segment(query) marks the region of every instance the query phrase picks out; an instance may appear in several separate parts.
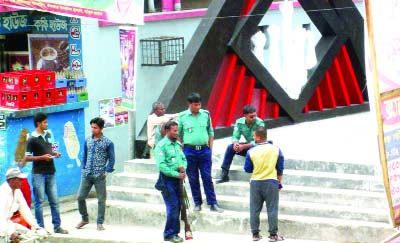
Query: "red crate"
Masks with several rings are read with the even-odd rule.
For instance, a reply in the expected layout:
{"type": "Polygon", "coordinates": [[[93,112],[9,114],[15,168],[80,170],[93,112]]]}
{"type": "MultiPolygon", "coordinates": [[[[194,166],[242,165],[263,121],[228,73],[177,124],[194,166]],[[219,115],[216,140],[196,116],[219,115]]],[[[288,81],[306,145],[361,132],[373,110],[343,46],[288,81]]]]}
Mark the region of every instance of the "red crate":
{"type": "Polygon", "coordinates": [[[54,104],[65,104],[67,99],[67,88],[58,88],[54,89],[54,104]]]}
{"type": "MultiPolygon", "coordinates": [[[[28,91],[19,92],[9,91],[5,91],[5,100],[2,101],[2,106],[7,108],[16,109],[26,109],[30,108],[30,101],[29,97],[31,93],[28,91]]],[[[3,96],[2,94],[2,98],[3,100],[3,96]]]]}
{"type": "Polygon", "coordinates": [[[30,75],[31,76],[31,80],[30,85],[32,91],[41,90],[42,88],[42,81],[43,77],[42,77],[41,73],[35,72],[38,70],[26,70],[21,72],[26,73],[30,75]]]}
{"type": "Polygon", "coordinates": [[[9,72],[7,73],[3,73],[2,76],[2,82],[1,82],[3,91],[4,90],[15,91],[15,92],[20,91],[30,91],[31,89],[32,78],[33,78],[31,74],[20,72],[9,72]]]}
{"type": "Polygon", "coordinates": [[[3,107],[4,102],[5,104],[6,98],[6,93],[2,91],[0,91],[0,106],[3,107]]]}
{"type": "Polygon", "coordinates": [[[43,70],[31,70],[35,73],[40,76],[41,87],[44,89],[54,89],[55,87],[55,72],[51,71],[43,70]]]}
{"type": "Polygon", "coordinates": [[[30,102],[31,108],[35,107],[39,107],[42,106],[43,92],[40,90],[34,90],[36,91],[31,91],[30,94],[29,99],[30,97],[30,102]]]}
{"type": "Polygon", "coordinates": [[[43,106],[47,106],[54,105],[54,98],[55,90],[53,89],[44,89],[42,92],[42,104],[43,106]]]}

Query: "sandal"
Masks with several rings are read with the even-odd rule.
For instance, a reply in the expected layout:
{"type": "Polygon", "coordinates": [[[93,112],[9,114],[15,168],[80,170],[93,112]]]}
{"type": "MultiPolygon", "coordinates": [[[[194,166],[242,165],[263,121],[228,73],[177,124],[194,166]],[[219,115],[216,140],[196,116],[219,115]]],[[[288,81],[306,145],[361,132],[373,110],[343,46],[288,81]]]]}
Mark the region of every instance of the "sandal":
{"type": "Polygon", "coordinates": [[[77,229],[81,229],[81,228],[89,223],[88,221],[82,221],[78,223],[75,228],[77,229]]]}
{"type": "Polygon", "coordinates": [[[185,234],[185,240],[192,240],[193,239],[193,235],[191,231],[186,231],[185,234]]]}
{"type": "Polygon", "coordinates": [[[269,242],[274,242],[286,240],[285,239],[283,236],[273,235],[275,236],[269,236],[269,242]]]}

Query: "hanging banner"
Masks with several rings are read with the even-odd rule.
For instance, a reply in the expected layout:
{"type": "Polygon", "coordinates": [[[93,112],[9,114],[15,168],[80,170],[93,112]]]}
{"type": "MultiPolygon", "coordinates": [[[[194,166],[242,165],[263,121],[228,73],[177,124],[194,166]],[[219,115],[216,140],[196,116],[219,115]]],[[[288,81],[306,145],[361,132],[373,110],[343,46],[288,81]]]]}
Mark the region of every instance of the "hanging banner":
{"type": "Polygon", "coordinates": [[[121,26],[119,30],[120,42],[120,47],[121,69],[121,76],[122,98],[122,105],[127,108],[131,110],[135,110],[135,88],[136,84],[135,80],[136,78],[135,71],[136,49],[137,27],[121,26]]]}
{"type": "Polygon", "coordinates": [[[99,1],[77,0],[62,0],[64,1],[56,0],[1,0],[1,5],[4,5],[17,8],[34,9],[36,10],[72,16],[93,18],[104,21],[116,23],[141,25],[144,21],[144,0],[103,0],[99,1]]]}
{"type": "Polygon", "coordinates": [[[396,26],[400,24],[400,1],[388,0],[365,0],[366,17],[368,30],[369,53],[366,65],[369,69],[373,87],[376,115],[378,127],[378,135],[380,158],[385,189],[389,207],[389,211],[393,226],[400,226],[400,121],[400,30],[396,28],[389,28],[389,26],[396,26]]]}

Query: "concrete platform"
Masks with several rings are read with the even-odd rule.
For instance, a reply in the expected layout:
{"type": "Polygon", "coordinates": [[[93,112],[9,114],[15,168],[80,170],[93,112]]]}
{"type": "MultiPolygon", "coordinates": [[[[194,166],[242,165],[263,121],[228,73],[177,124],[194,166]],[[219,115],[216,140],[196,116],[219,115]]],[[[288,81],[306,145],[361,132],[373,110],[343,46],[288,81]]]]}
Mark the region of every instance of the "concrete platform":
{"type": "MultiPolygon", "coordinates": [[[[282,149],[285,159],[291,159],[309,161],[322,161],[367,164],[380,166],[377,139],[376,119],[374,112],[366,112],[357,114],[344,116],[322,120],[302,123],[271,129],[268,130],[268,140],[271,140],[282,149]]],[[[214,146],[214,151],[224,151],[227,145],[231,140],[230,138],[220,139],[215,141],[214,146]]],[[[212,161],[218,163],[221,161],[212,161]]]]}

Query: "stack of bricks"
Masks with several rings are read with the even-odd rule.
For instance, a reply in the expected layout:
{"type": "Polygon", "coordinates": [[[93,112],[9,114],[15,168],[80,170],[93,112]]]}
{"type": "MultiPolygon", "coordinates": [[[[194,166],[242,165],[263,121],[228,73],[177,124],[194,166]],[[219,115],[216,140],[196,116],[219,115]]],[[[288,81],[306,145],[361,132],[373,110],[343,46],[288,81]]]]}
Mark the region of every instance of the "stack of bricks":
{"type": "Polygon", "coordinates": [[[55,86],[55,72],[43,70],[23,70],[25,71],[14,72],[0,73],[0,77],[1,81],[0,86],[0,106],[5,108],[16,109],[27,109],[46,106],[64,104],[66,103],[67,93],[67,87],[62,87],[60,88],[55,86]]]}

